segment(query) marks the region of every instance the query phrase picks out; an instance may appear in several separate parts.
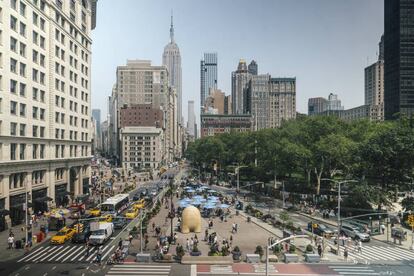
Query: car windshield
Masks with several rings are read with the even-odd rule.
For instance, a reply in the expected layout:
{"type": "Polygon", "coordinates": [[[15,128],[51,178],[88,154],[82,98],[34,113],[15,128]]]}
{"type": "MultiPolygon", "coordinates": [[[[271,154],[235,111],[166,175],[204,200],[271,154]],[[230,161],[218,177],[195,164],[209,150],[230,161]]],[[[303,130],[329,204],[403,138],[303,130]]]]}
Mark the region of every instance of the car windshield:
{"type": "Polygon", "coordinates": [[[65,236],[66,234],[66,232],[59,231],[56,235],[57,236],[65,236]]]}
{"type": "Polygon", "coordinates": [[[103,229],[98,229],[100,230],[93,231],[92,235],[104,235],[105,234],[105,230],[103,229]]]}
{"type": "Polygon", "coordinates": [[[129,213],[134,213],[135,212],[134,209],[130,209],[126,212],[129,213]]]}

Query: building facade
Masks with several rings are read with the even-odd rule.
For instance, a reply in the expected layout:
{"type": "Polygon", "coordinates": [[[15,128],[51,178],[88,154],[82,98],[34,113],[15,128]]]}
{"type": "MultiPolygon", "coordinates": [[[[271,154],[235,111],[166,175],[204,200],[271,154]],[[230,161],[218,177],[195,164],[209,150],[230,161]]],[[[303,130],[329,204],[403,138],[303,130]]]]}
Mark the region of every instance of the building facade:
{"type": "Polygon", "coordinates": [[[159,149],[163,147],[163,132],[161,128],[153,127],[135,127],[129,126],[121,128],[120,132],[122,164],[124,170],[145,168],[158,169],[160,166],[163,159],[163,152],[159,149]]]}
{"type": "Polygon", "coordinates": [[[171,15],[170,38],[170,42],[165,46],[162,58],[162,64],[167,68],[169,76],[168,77],[168,85],[174,88],[176,92],[177,96],[177,112],[178,120],[181,124],[182,118],[182,76],[181,61],[181,57],[179,48],[174,39],[174,33],[173,18],[171,15]]]}
{"type": "Polygon", "coordinates": [[[9,211],[0,216],[0,229],[4,229],[6,224],[16,225],[25,220],[23,205],[28,191],[28,201],[32,203],[32,211],[43,211],[52,206],[65,205],[68,201],[68,195],[72,198],[89,192],[91,148],[91,96],[90,83],[91,61],[91,30],[95,28],[96,20],[96,1],[51,1],[42,0],[36,1],[17,0],[13,1],[0,1],[0,96],[0,209],[9,211]]]}
{"type": "Polygon", "coordinates": [[[205,105],[206,98],[210,95],[210,90],[213,89],[213,90],[217,89],[218,74],[217,73],[218,61],[218,57],[217,53],[211,52],[207,53],[204,53],[204,58],[200,62],[200,107],[202,110],[205,105]]]}
{"type": "Polygon", "coordinates": [[[195,119],[196,119],[194,111],[194,101],[188,101],[188,115],[187,132],[190,140],[193,140],[195,137],[196,139],[195,119]]]}
{"type": "Polygon", "coordinates": [[[94,135],[95,137],[94,144],[94,148],[98,150],[101,150],[102,148],[102,143],[101,120],[101,110],[99,109],[92,109],[92,119],[96,122],[95,125],[95,131],[94,135]]]}
{"type": "Polygon", "coordinates": [[[316,115],[321,113],[327,110],[328,102],[328,100],[322,97],[317,97],[313,98],[309,98],[308,103],[308,115],[316,115]]]}
{"type": "Polygon", "coordinates": [[[251,75],[248,71],[247,65],[245,60],[241,59],[239,63],[236,71],[232,72],[232,94],[231,92],[232,100],[232,110],[233,114],[246,114],[248,111],[246,99],[249,81],[250,81],[251,75]]]}
{"type": "Polygon", "coordinates": [[[344,108],[341,104],[341,100],[339,98],[337,94],[330,93],[328,96],[327,110],[331,111],[338,110],[344,110],[344,108]]]}
{"type": "Polygon", "coordinates": [[[396,119],[395,114],[400,113],[409,116],[414,115],[414,45],[413,41],[414,31],[414,0],[385,0],[384,3],[384,98],[385,120],[396,119]]]}
{"type": "Polygon", "coordinates": [[[248,72],[252,75],[254,75],[252,76],[258,75],[258,65],[255,60],[252,60],[248,66],[248,72]]]}
{"type": "Polygon", "coordinates": [[[231,113],[232,115],[232,106],[231,95],[226,95],[224,99],[224,114],[230,115],[231,113]]]}
{"type": "Polygon", "coordinates": [[[213,136],[218,134],[234,132],[246,132],[252,130],[252,116],[247,114],[239,115],[230,115],[208,114],[201,114],[201,129],[200,133],[202,138],[208,136],[213,136]]]}
{"type": "Polygon", "coordinates": [[[164,119],[162,110],[158,108],[153,108],[151,104],[136,104],[138,105],[123,106],[120,110],[120,129],[129,126],[153,126],[159,128],[163,128],[164,119]]]}
{"type": "Polygon", "coordinates": [[[225,98],[225,93],[221,91],[223,90],[217,89],[210,89],[210,91],[209,96],[205,99],[204,113],[215,114],[224,114],[225,98]]]}

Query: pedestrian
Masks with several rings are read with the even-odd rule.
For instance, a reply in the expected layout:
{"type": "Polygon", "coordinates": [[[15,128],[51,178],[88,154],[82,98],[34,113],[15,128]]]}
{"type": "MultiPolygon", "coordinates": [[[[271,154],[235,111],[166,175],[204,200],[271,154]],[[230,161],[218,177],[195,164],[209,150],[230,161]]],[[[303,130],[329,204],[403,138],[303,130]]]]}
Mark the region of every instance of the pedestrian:
{"type": "Polygon", "coordinates": [[[192,236],[189,242],[189,246],[190,250],[193,250],[194,246],[194,240],[192,236]]]}
{"type": "Polygon", "coordinates": [[[155,229],[155,222],[153,222],[152,225],[152,230],[154,233],[155,229]]]}
{"type": "Polygon", "coordinates": [[[386,228],[384,224],[382,223],[380,227],[381,227],[382,234],[385,234],[385,228],[386,228]]]}
{"type": "Polygon", "coordinates": [[[362,242],[360,239],[358,242],[358,253],[362,253],[362,242]]]}
{"type": "Polygon", "coordinates": [[[345,262],[347,262],[348,256],[348,249],[349,248],[345,247],[344,252],[344,258],[345,262]]]}
{"type": "Polygon", "coordinates": [[[89,253],[90,247],[89,240],[87,240],[85,245],[86,247],[86,257],[90,256],[89,255],[89,253]]]}
{"type": "Polygon", "coordinates": [[[118,243],[118,248],[120,248],[121,250],[122,246],[122,239],[120,239],[118,243]]]}
{"type": "Polygon", "coordinates": [[[319,244],[317,248],[318,254],[321,258],[322,255],[322,246],[319,244]]]}
{"type": "Polygon", "coordinates": [[[205,231],[204,241],[207,241],[208,239],[208,237],[209,233],[207,228],[205,231]]]}
{"type": "Polygon", "coordinates": [[[98,248],[97,254],[96,257],[96,261],[99,263],[101,263],[102,252],[101,248],[98,248]]]}
{"type": "Polygon", "coordinates": [[[130,233],[128,238],[131,245],[133,238],[132,234],[131,235],[130,233]]]}
{"type": "Polygon", "coordinates": [[[238,224],[236,222],[235,227],[235,231],[237,234],[238,230],[238,224]]]}
{"type": "Polygon", "coordinates": [[[232,247],[233,238],[231,234],[229,239],[230,243],[230,247],[232,247]]]}
{"type": "Polygon", "coordinates": [[[13,248],[14,240],[14,236],[9,236],[8,239],[8,249],[12,249],[13,248]]]}
{"type": "Polygon", "coordinates": [[[189,253],[190,251],[190,242],[188,238],[187,237],[186,244],[186,249],[189,253]]]}

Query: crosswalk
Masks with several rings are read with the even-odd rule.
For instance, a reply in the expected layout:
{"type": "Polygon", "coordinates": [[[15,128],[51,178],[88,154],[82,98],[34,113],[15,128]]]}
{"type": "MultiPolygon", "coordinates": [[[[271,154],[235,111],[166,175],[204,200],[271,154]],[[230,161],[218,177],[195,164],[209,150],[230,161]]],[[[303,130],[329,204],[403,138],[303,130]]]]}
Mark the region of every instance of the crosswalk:
{"type": "MultiPolygon", "coordinates": [[[[414,260],[414,252],[403,249],[398,247],[388,246],[377,246],[371,245],[363,246],[360,253],[354,245],[350,246],[347,246],[349,259],[358,262],[380,263],[386,261],[410,261],[414,260]]],[[[340,245],[340,254],[343,256],[345,246],[340,245]]]]}
{"type": "Polygon", "coordinates": [[[211,265],[210,269],[211,273],[215,274],[222,273],[232,273],[233,271],[233,269],[231,265],[211,265]]]}
{"type": "MultiPolygon", "coordinates": [[[[96,248],[88,250],[90,251],[87,257],[86,253],[86,249],[85,245],[63,245],[59,246],[51,245],[47,245],[35,249],[16,261],[19,263],[50,263],[48,262],[57,263],[76,263],[81,262],[88,263],[86,262],[92,263],[96,258],[97,251],[96,248]]],[[[102,261],[105,261],[111,252],[115,249],[115,245],[108,244],[104,246],[100,246],[102,253],[102,261]]]]}
{"type": "Polygon", "coordinates": [[[119,265],[115,265],[110,268],[105,276],[123,276],[127,275],[132,276],[145,276],[149,275],[154,276],[169,276],[171,269],[171,265],[164,265],[130,264],[121,264],[119,265]]]}
{"type": "Polygon", "coordinates": [[[381,274],[372,269],[368,266],[329,266],[329,267],[340,275],[346,275],[350,276],[355,275],[369,275],[371,276],[376,275],[380,275],[381,274]]]}

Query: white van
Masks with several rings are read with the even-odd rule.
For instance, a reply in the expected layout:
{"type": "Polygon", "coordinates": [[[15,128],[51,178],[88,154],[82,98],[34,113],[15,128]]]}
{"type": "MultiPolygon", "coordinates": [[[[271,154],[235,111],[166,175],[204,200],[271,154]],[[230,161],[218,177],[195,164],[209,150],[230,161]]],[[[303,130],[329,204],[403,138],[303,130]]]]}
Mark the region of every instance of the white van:
{"type": "Polygon", "coordinates": [[[101,245],[105,243],[106,241],[110,239],[114,232],[114,227],[113,223],[109,222],[100,222],[99,225],[98,229],[92,231],[91,236],[90,234],[89,240],[90,244],[95,245],[101,245]]]}

